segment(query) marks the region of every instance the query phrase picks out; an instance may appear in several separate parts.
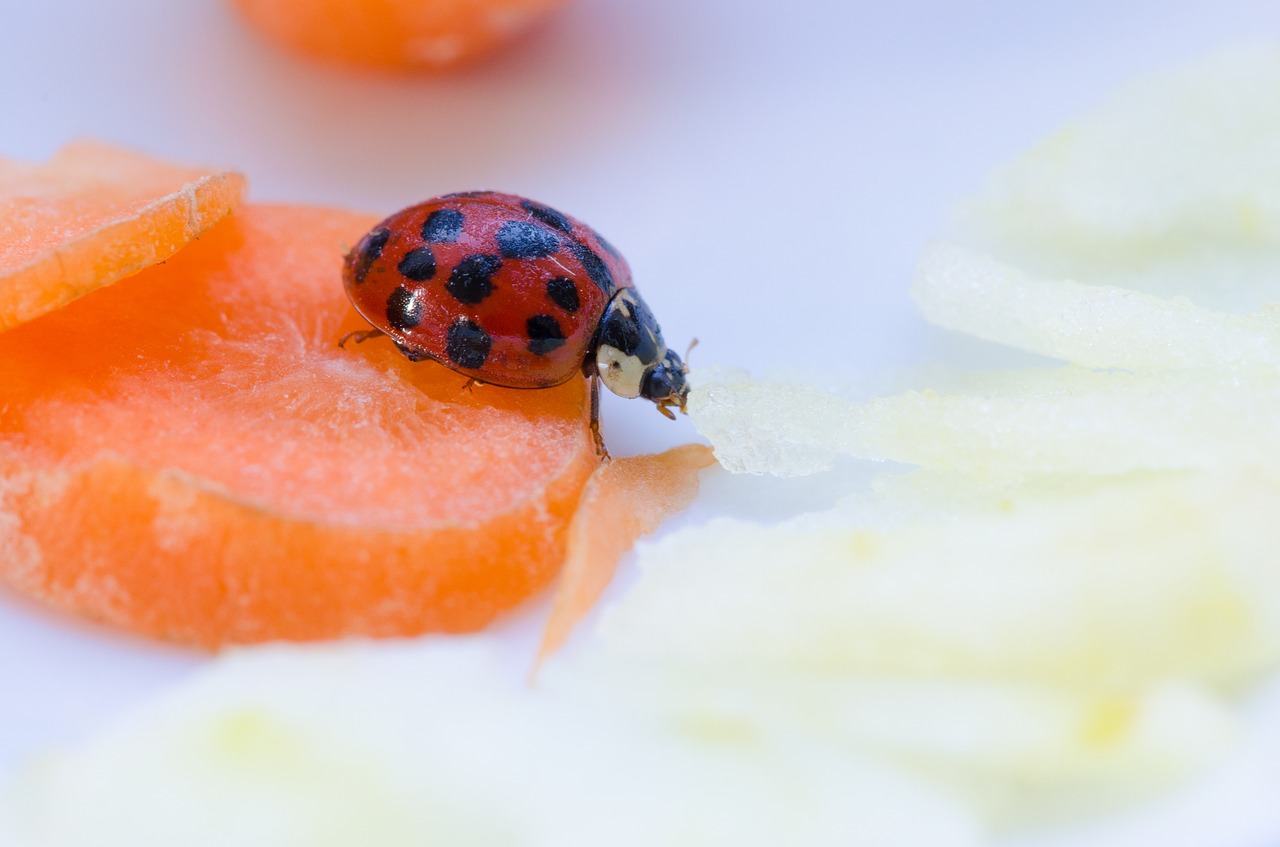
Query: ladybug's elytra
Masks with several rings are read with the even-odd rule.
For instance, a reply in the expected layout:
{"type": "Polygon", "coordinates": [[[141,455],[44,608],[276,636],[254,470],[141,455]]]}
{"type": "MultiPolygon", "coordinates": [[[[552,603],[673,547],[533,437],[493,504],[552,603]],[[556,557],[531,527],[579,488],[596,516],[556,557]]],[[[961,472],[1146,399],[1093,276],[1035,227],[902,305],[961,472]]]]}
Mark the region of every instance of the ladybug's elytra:
{"type": "Polygon", "coordinates": [[[579,373],[598,378],[616,395],[651,399],[665,416],[674,419],[672,407],[685,411],[687,395],[686,368],[679,355],[667,349],[659,325],[633,285],[627,263],[607,241],[586,225],[551,208],[517,196],[493,192],[470,192],[446,195],[400,211],[374,227],[345,258],[344,281],[350,302],[375,329],[350,335],[358,341],[384,333],[413,361],[432,359],[479,382],[514,388],[540,388],[562,384],[579,373]]]}

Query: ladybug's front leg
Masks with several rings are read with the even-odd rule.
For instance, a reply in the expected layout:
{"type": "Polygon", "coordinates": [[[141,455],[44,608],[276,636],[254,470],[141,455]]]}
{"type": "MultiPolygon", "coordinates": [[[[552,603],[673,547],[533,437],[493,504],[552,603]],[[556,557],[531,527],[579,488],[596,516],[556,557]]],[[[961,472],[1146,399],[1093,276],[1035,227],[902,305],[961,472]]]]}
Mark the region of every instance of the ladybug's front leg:
{"type": "Polygon", "coordinates": [[[600,431],[600,402],[599,377],[594,374],[588,377],[590,385],[590,401],[591,405],[590,420],[590,426],[594,440],[597,454],[605,463],[611,459],[600,431]]]}
{"type": "Polygon", "coordinates": [[[338,342],[338,347],[344,347],[348,341],[353,339],[358,344],[370,339],[385,335],[383,331],[376,329],[370,329],[366,330],[357,330],[347,333],[340,338],[338,342]]]}

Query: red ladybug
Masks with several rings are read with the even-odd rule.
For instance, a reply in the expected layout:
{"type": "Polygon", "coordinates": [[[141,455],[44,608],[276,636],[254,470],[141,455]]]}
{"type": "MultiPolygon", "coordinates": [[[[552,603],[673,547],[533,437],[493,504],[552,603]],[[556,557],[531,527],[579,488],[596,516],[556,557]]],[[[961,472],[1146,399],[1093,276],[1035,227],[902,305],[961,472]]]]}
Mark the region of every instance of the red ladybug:
{"type": "Polygon", "coordinates": [[[411,361],[432,359],[479,382],[514,388],[540,388],[562,384],[579,373],[597,377],[616,395],[651,399],[665,416],[675,419],[671,407],[685,411],[688,389],[685,365],[678,354],[667,349],[658,322],[633,286],[628,265],[619,253],[593,229],[551,208],[517,196],[493,192],[468,192],[443,196],[395,213],[367,233],[345,259],[344,284],[351,303],[375,329],[348,335],[359,341],[385,333],[411,361]]]}

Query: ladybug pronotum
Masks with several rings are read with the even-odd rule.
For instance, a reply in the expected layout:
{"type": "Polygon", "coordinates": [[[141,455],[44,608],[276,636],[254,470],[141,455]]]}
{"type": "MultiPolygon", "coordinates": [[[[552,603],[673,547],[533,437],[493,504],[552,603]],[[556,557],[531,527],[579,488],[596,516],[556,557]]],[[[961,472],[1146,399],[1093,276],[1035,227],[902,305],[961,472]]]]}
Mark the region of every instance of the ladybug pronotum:
{"type": "Polygon", "coordinates": [[[592,377],[593,425],[599,447],[597,381],[622,397],[650,399],[666,417],[675,419],[671,407],[686,411],[687,368],[677,353],[667,349],[658,323],[632,283],[629,267],[618,251],[591,228],[551,208],[517,196],[493,192],[470,192],[447,195],[401,210],[369,231],[345,258],[344,283],[350,302],[374,329],[347,335],[359,341],[385,333],[411,361],[434,360],[478,382],[513,388],[544,388],[564,383],[579,373],[592,377]]]}

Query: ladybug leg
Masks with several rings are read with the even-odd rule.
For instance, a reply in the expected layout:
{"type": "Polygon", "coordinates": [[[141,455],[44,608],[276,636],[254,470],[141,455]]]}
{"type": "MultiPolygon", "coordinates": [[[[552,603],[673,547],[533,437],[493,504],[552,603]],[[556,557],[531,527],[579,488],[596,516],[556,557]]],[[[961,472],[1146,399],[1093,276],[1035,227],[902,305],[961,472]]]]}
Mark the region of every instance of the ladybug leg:
{"type": "Polygon", "coordinates": [[[463,392],[472,395],[474,387],[487,385],[485,383],[473,377],[471,377],[464,383],[455,397],[460,397],[463,392]]]}
{"type": "Polygon", "coordinates": [[[590,427],[593,436],[597,454],[606,463],[611,459],[600,431],[600,401],[599,378],[593,375],[589,379],[591,404],[590,427]]]}
{"type": "Polygon", "coordinates": [[[427,353],[412,349],[397,341],[393,341],[400,352],[411,362],[415,363],[425,361],[431,358],[427,353]]]}
{"type": "Polygon", "coordinates": [[[338,342],[338,347],[345,347],[348,341],[354,339],[355,343],[361,343],[367,340],[381,336],[385,334],[381,330],[375,329],[359,330],[350,332],[341,337],[338,342]]]}

